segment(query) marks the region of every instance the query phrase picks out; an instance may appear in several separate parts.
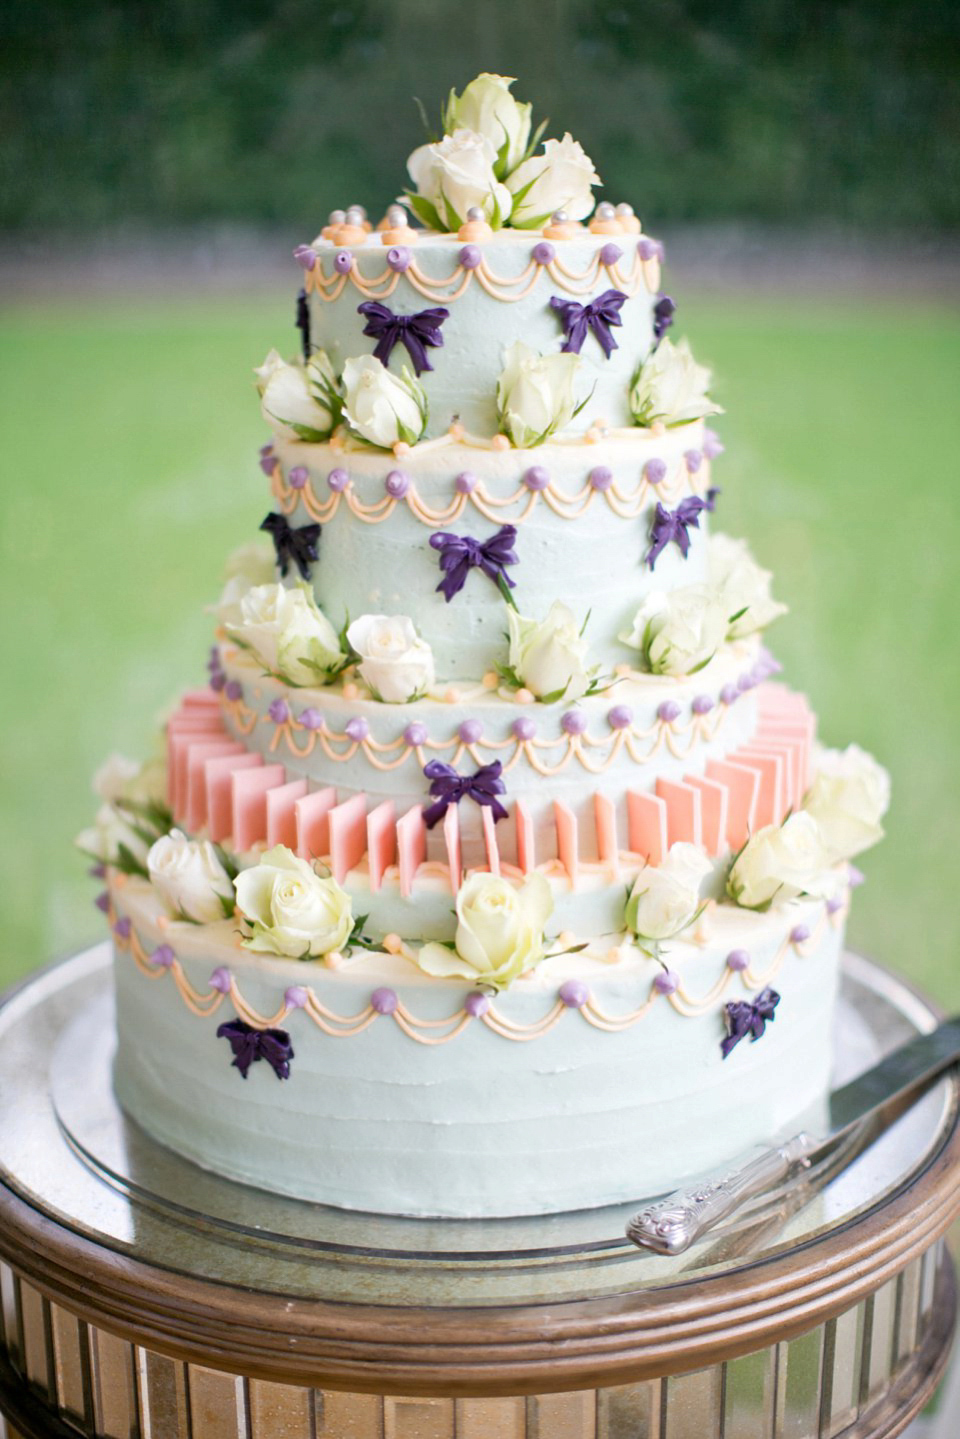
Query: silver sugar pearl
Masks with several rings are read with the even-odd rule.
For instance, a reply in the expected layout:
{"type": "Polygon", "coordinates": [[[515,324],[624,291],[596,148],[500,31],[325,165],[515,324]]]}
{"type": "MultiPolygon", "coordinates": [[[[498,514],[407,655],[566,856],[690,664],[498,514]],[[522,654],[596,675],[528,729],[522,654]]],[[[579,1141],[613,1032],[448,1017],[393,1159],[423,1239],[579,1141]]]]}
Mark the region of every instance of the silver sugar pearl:
{"type": "Polygon", "coordinates": [[[405,226],[407,218],[406,213],[400,206],[395,206],[388,209],[387,216],[388,223],[391,228],[400,228],[405,226]]]}
{"type": "Polygon", "coordinates": [[[368,217],[368,213],[366,209],[363,205],[358,204],[350,207],[350,208],[358,213],[362,221],[365,221],[368,217]]]}
{"type": "Polygon", "coordinates": [[[328,222],[331,225],[336,225],[343,224],[346,218],[346,212],[341,209],[335,209],[329,213],[328,222]]]}
{"type": "Polygon", "coordinates": [[[561,209],[556,210],[551,217],[551,222],[554,224],[563,224],[568,222],[569,218],[567,212],[561,209]]]}
{"type": "Polygon", "coordinates": [[[634,215],[634,210],[633,206],[626,202],[622,202],[616,205],[616,215],[619,217],[630,217],[634,215]]]}
{"type": "Polygon", "coordinates": [[[596,219],[603,221],[608,221],[614,219],[616,213],[614,205],[610,202],[604,201],[598,204],[596,208],[596,219]]]}
{"type": "Polygon", "coordinates": [[[358,226],[362,225],[364,217],[363,213],[360,207],[356,206],[350,206],[346,212],[346,224],[351,225],[358,226]]]}
{"type": "Polygon", "coordinates": [[[475,206],[471,206],[466,213],[467,222],[475,222],[484,220],[484,214],[482,208],[475,206]]]}

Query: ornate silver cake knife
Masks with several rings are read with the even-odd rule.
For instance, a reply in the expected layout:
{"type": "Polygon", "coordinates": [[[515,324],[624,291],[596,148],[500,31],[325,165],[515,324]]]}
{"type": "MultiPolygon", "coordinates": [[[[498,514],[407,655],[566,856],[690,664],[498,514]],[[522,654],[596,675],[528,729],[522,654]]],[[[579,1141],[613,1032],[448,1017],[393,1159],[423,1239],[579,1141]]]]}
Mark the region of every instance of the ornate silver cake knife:
{"type": "Polygon", "coordinates": [[[756,1147],[738,1160],[645,1207],[628,1221],[625,1234],[634,1244],[668,1255],[680,1254],[722,1221],[736,1213],[747,1201],[762,1195],[812,1163],[865,1120],[880,1116],[889,1124],[931,1081],[960,1059],[960,1016],[945,1022],[932,1032],[913,1039],[827,1097],[825,1126],[821,1108],[816,1129],[804,1129],[767,1147],[756,1147]]]}

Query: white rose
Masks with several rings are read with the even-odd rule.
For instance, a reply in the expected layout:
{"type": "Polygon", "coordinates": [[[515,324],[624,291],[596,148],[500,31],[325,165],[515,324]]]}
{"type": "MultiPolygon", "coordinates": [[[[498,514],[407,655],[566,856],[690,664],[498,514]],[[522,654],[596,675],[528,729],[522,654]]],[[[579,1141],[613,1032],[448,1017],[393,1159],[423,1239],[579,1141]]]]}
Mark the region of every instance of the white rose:
{"type": "Polygon", "coordinates": [[[238,907],[252,925],[252,936],[243,942],[248,949],[296,958],[320,957],[342,948],[347,942],[353,929],[351,899],[333,877],[319,876],[310,863],[297,857],[285,846],[279,845],[264,853],[259,864],[241,872],[234,882],[238,907]]]}
{"type": "Polygon", "coordinates": [[[157,840],[150,849],[146,861],[148,873],[153,886],[173,914],[198,923],[213,923],[233,912],[233,885],[212,844],[208,841],[191,840],[176,829],[157,840]]]}
{"type": "Polygon", "coordinates": [[[305,365],[285,363],[276,351],[271,351],[262,365],[255,369],[263,416],[281,438],[306,441],[321,441],[327,439],[339,420],[340,406],[337,380],[329,360],[323,351],[317,350],[305,365]]]}
{"type": "Polygon", "coordinates": [[[818,825],[810,814],[798,810],[789,816],[781,826],[771,825],[760,830],[748,840],[732,867],[727,882],[728,894],[741,906],[754,909],[767,907],[773,900],[786,901],[804,893],[823,895],[832,892],[833,880],[829,870],[830,859],[818,825]]]}
{"type": "Polygon", "coordinates": [[[451,90],[443,117],[444,131],[448,136],[462,129],[479,134],[489,141],[496,156],[495,173],[501,178],[515,168],[524,157],[530,136],[532,105],[519,103],[509,92],[516,79],[483,72],[467,85],[462,95],[458,97],[455,90],[451,90]]]}
{"type": "Polygon", "coordinates": [[[252,587],[240,600],[241,623],[228,625],[229,632],[243,645],[254,651],[267,671],[278,675],[295,685],[326,684],[339,672],[345,659],[336,632],[317,606],[312,591],[302,582],[288,588],[279,583],[252,587]]]}
{"type": "Polygon", "coordinates": [[[695,363],[686,338],[674,345],[665,337],[643,364],[633,384],[630,395],[630,406],[636,425],[649,426],[658,420],[669,426],[679,425],[693,420],[722,412],[721,408],[710,400],[707,392],[711,382],[710,369],[695,363]]]}
{"type": "Polygon", "coordinates": [[[828,852],[833,860],[850,859],[880,840],[884,833],[880,822],[888,809],[890,797],[890,780],[888,772],[870,755],[854,744],[843,751],[824,750],[818,756],[818,770],[812,786],[804,801],[803,809],[816,820],[828,852]]]}
{"type": "Polygon", "coordinates": [[[573,614],[561,601],[555,601],[545,620],[539,622],[522,616],[511,607],[507,609],[510,667],[525,688],[539,698],[550,701],[561,698],[570,701],[582,697],[589,687],[593,673],[586,667],[587,643],[573,614]]]}
{"type": "Polygon", "coordinates": [[[110,804],[104,803],[97,811],[93,825],[82,831],[75,839],[76,846],[91,857],[105,864],[116,864],[123,861],[121,851],[127,851],[138,867],[145,869],[149,844],[128,819],[110,804]]]}
{"type": "Polygon", "coordinates": [[[716,589],[721,607],[728,620],[727,637],[731,639],[742,638],[763,629],[774,620],[787,612],[787,606],[773,600],[770,589],[773,574],[757,565],[745,540],[733,538],[724,534],[713,534],[708,541],[709,582],[716,589]]]}
{"type": "Polygon", "coordinates": [[[664,861],[658,866],[648,865],[638,876],[626,906],[625,923],[639,938],[657,943],[676,936],[692,923],[700,906],[700,885],[713,868],[710,861],[697,846],[684,842],[677,842],[670,848],[664,861]]]}
{"type": "Polygon", "coordinates": [[[127,789],[139,776],[141,767],[139,762],[117,753],[112,753],[95,772],[92,783],[93,792],[106,803],[111,804],[123,797],[127,789]]]}
{"type": "Polygon", "coordinates": [[[580,356],[572,353],[541,356],[520,340],[506,350],[504,368],[498,380],[497,405],[500,428],[517,448],[528,448],[540,444],[571,421],[578,408],[573,384],[581,363],[580,356]]]}
{"type": "Polygon", "coordinates": [[[644,665],[651,673],[681,677],[695,673],[709,662],[724,639],[727,626],[726,617],[713,590],[704,585],[690,585],[670,591],[653,591],[646,598],[635,616],[632,631],[619,635],[622,642],[640,651],[644,665]]]}
{"type": "Polygon", "coordinates": [[[275,574],[275,553],[273,548],[254,542],[236,548],[228,558],[224,572],[224,586],[217,604],[211,608],[222,625],[238,625],[242,623],[241,601],[250,589],[273,582],[275,574]]]}
{"type": "Polygon", "coordinates": [[[343,416],[350,429],[359,437],[378,447],[389,449],[400,441],[414,445],[423,435],[427,421],[427,402],[423,389],[404,365],[401,377],[394,375],[373,355],[346,360],[343,378],[345,392],[343,416]]]}
{"type": "Polygon", "coordinates": [[[364,615],[348,626],[347,637],[350,647],[362,658],[358,668],[359,674],[377,699],[389,703],[404,703],[420,697],[434,682],[434,663],[430,646],[419,637],[411,620],[404,616],[364,615]]]}
{"type": "Polygon", "coordinates": [[[542,875],[534,873],[519,888],[502,878],[482,872],[468,879],[457,894],[456,909],[458,922],[455,938],[455,952],[437,943],[424,944],[417,957],[417,963],[426,973],[439,977],[463,977],[473,982],[505,987],[544,957],[544,927],[554,908],[549,885],[542,875]]]}
{"type": "Polygon", "coordinates": [[[539,228],[558,210],[564,211],[571,220],[578,221],[587,217],[594,208],[593,186],[602,184],[593,164],[581,146],[567,132],[561,141],[551,139],[544,142],[542,155],[533,156],[526,160],[509,176],[507,184],[514,197],[514,207],[510,217],[511,226],[523,228],[539,228]]]}
{"type": "Polygon", "coordinates": [[[438,142],[419,147],[409,156],[407,168],[417,193],[409,196],[411,206],[420,219],[432,229],[453,232],[459,229],[471,208],[480,208],[496,229],[509,216],[512,200],[510,192],[496,178],[497,149],[484,135],[468,129],[458,129],[438,142]]]}

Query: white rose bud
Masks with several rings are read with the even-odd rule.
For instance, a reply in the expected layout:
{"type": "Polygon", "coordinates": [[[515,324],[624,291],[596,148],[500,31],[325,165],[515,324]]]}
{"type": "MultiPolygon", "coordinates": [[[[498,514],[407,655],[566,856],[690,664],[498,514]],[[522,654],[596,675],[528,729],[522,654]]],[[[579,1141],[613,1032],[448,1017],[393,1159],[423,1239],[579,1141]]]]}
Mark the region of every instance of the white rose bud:
{"type": "Polygon", "coordinates": [[[127,851],[139,868],[145,868],[149,845],[133,826],[131,822],[109,803],[104,803],[97,811],[93,825],[82,831],[75,839],[75,845],[86,854],[104,864],[116,864],[122,860],[121,851],[127,851]]]}
{"type": "Polygon", "coordinates": [[[818,770],[813,784],[804,801],[803,809],[816,820],[832,860],[850,859],[880,840],[884,833],[881,822],[889,806],[890,780],[888,772],[870,755],[854,744],[843,751],[824,750],[818,756],[818,770]]]}
{"type": "Polygon", "coordinates": [[[228,558],[224,572],[224,586],[217,604],[211,608],[223,626],[242,624],[241,601],[250,589],[273,582],[275,574],[275,553],[273,548],[254,542],[236,548],[228,558]]]}
{"type": "Polygon", "coordinates": [[[360,438],[377,447],[389,449],[399,442],[414,444],[422,437],[427,424],[427,401],[422,387],[404,366],[401,377],[394,375],[373,355],[346,360],[343,377],[345,392],[343,416],[350,429],[360,438]]]}
{"type": "Polygon", "coordinates": [[[719,602],[728,622],[727,638],[739,639],[763,629],[774,620],[787,612],[787,607],[773,599],[770,588],[773,574],[756,564],[745,540],[733,538],[724,534],[712,534],[708,541],[709,578],[718,595],[719,602]]]}
{"type": "Polygon", "coordinates": [[[505,988],[521,974],[535,966],[544,956],[544,928],[553,910],[553,902],[549,884],[541,874],[534,873],[518,888],[503,878],[480,872],[468,879],[459,891],[456,903],[457,925],[454,951],[436,943],[425,943],[417,956],[418,965],[427,973],[439,977],[462,977],[474,982],[505,988]]]}
{"type": "Polygon", "coordinates": [[[690,585],[670,591],[654,591],[647,596],[634,618],[632,631],[621,634],[620,641],[640,651],[644,666],[652,673],[679,677],[695,673],[708,663],[724,639],[727,627],[726,617],[713,590],[704,585],[690,585]]]}
{"type": "Polygon", "coordinates": [[[153,843],[147,856],[147,869],[152,885],[172,913],[197,923],[213,923],[233,912],[233,885],[212,844],[208,841],[191,840],[178,830],[173,830],[153,843]]]}
{"type": "Polygon", "coordinates": [[[286,846],[279,845],[264,853],[259,864],[241,872],[234,882],[237,905],[252,926],[252,935],[243,942],[248,949],[300,959],[321,957],[341,949],[347,942],[353,929],[352,901],[333,877],[321,877],[308,862],[295,856],[286,846]]]}
{"type": "Polygon", "coordinates": [[[285,363],[276,351],[271,351],[262,365],[255,369],[263,416],[280,438],[313,442],[327,439],[338,422],[340,413],[338,384],[329,360],[323,351],[316,351],[306,365],[285,363]]]}
{"type": "Polygon", "coordinates": [[[278,582],[251,588],[240,600],[241,622],[228,625],[229,632],[242,645],[254,650],[267,672],[279,675],[292,684],[303,686],[329,683],[342,668],[345,658],[336,632],[317,606],[312,591],[301,582],[289,589],[278,582]]]}
{"type": "Polygon", "coordinates": [[[408,196],[412,208],[423,223],[436,230],[451,232],[460,229],[470,208],[479,208],[495,229],[509,216],[512,200],[510,193],[496,178],[497,149],[487,137],[469,129],[457,129],[439,142],[421,146],[409,156],[407,169],[417,193],[408,196]]]}
{"type": "Polygon", "coordinates": [[[638,876],[626,906],[625,923],[639,938],[658,943],[677,936],[693,922],[700,907],[700,885],[713,868],[710,861],[696,845],[678,841],[669,850],[666,857],[659,866],[648,865],[638,876]]]}
{"type": "Polygon", "coordinates": [[[538,698],[552,701],[562,698],[568,701],[579,699],[589,688],[593,673],[586,665],[587,643],[573,613],[561,601],[555,601],[545,620],[539,622],[522,616],[510,607],[507,611],[509,642],[509,666],[522,685],[538,698]]]}
{"type": "Polygon", "coordinates": [[[707,392],[711,382],[711,370],[696,363],[685,338],[673,345],[669,338],[663,338],[657,348],[644,362],[633,384],[630,395],[630,407],[635,423],[640,426],[649,426],[659,420],[667,426],[674,426],[722,412],[721,408],[710,400],[707,392]]]}
{"type": "Polygon", "coordinates": [[[346,631],[350,647],[362,658],[358,668],[359,675],[377,699],[389,703],[405,703],[421,697],[434,682],[434,665],[431,647],[419,637],[411,620],[404,616],[364,615],[353,622],[346,631]]]}
{"type": "Polygon", "coordinates": [[[834,881],[829,869],[830,859],[819,828],[812,816],[801,810],[790,815],[781,826],[772,825],[761,829],[749,839],[732,866],[727,883],[728,894],[741,906],[753,909],[765,909],[772,901],[784,902],[803,893],[822,895],[833,893],[834,881]]]}
{"type": "Polygon", "coordinates": [[[467,130],[483,136],[490,144],[496,157],[495,172],[499,179],[513,171],[524,157],[530,137],[532,105],[519,103],[509,92],[516,79],[483,72],[467,85],[461,97],[451,90],[443,118],[445,134],[452,135],[458,130],[467,130]]]}
{"type": "Polygon", "coordinates": [[[594,208],[593,186],[602,184],[593,164],[581,146],[567,132],[561,141],[551,139],[544,142],[542,155],[535,155],[524,161],[509,177],[507,183],[514,199],[510,222],[512,226],[522,228],[540,228],[557,210],[563,210],[573,222],[585,219],[594,208]]]}
{"type": "Polygon", "coordinates": [[[517,448],[529,448],[540,444],[570,423],[578,408],[573,386],[581,363],[580,356],[572,353],[540,356],[520,340],[506,350],[504,368],[498,380],[497,406],[500,428],[517,448]]]}
{"type": "Polygon", "coordinates": [[[128,788],[139,776],[141,767],[139,762],[117,753],[112,753],[94,773],[92,784],[94,793],[107,804],[115,803],[124,796],[128,788]]]}

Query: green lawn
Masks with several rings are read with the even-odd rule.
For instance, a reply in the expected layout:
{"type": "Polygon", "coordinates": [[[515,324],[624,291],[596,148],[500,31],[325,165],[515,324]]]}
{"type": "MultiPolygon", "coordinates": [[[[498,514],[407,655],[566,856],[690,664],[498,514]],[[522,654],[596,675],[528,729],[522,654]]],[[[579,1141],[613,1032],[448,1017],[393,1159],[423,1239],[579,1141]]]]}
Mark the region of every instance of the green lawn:
{"type": "MultiPolygon", "coordinates": [[[[7,641],[0,743],[5,854],[2,982],[101,935],[102,925],[72,837],[91,815],[88,776],[107,750],[144,751],[158,713],[182,686],[202,680],[211,626],[202,606],[215,597],[224,553],[254,532],[268,505],[256,453],[264,436],[249,385],[249,370],[277,340],[291,348],[290,298],[75,300],[61,292],[46,302],[8,310],[0,325],[0,371],[6,467],[0,596],[7,641]]],[[[956,864],[960,848],[960,682],[955,661],[960,533],[956,456],[960,453],[960,316],[941,307],[885,301],[839,304],[801,299],[682,302],[684,327],[719,374],[727,453],[717,467],[725,529],[748,534],[793,611],[772,634],[790,681],[809,690],[829,743],[858,739],[893,771],[894,797],[887,841],[863,861],[870,883],[856,897],[852,942],[916,979],[947,1004],[960,1002],[960,924],[956,864]]]]}

